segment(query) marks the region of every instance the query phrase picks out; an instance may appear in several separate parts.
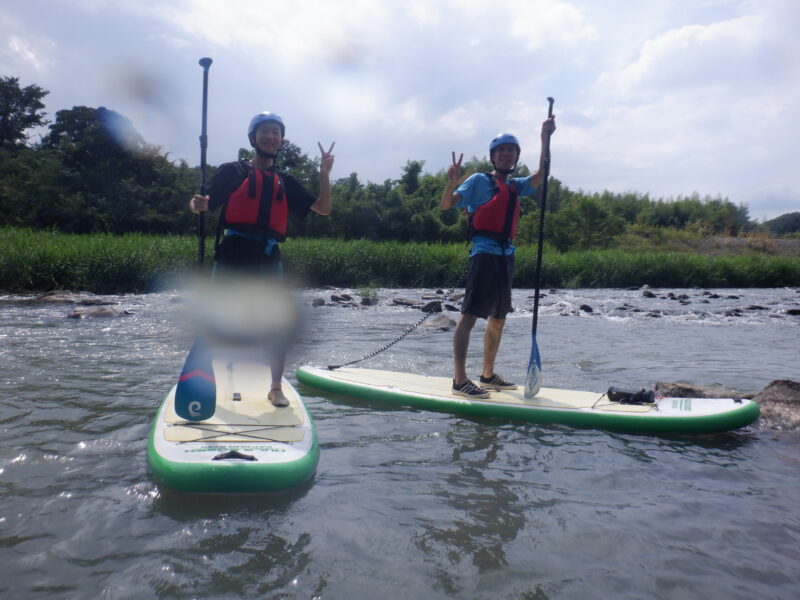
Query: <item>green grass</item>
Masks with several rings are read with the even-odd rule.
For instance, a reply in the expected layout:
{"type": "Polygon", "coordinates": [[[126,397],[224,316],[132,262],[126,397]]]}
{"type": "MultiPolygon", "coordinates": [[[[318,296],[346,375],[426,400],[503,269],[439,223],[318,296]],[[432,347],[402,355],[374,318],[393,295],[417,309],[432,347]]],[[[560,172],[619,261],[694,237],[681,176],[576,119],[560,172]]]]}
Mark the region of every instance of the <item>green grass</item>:
{"type": "Polygon", "coordinates": [[[47,231],[2,228],[0,232],[0,289],[11,292],[63,289],[82,290],[102,293],[151,291],[157,287],[160,280],[192,265],[196,255],[196,242],[190,237],[158,236],[134,234],[119,236],[105,234],[83,235],[64,234],[47,231]]]}
{"type": "MultiPolygon", "coordinates": [[[[196,261],[197,241],[191,236],[113,235],[77,235],[9,228],[0,230],[0,290],[7,292],[45,291],[55,289],[83,290],[99,293],[149,292],[170,284],[172,275],[191,269],[196,261]]],[[[631,250],[616,249],[559,253],[546,246],[543,261],[543,287],[572,288],[649,286],[656,287],[767,287],[800,286],[800,258],[748,251],[739,255],[708,255],[675,251],[631,250]]],[[[329,285],[366,288],[389,287],[437,287],[447,289],[461,283],[468,263],[466,245],[331,240],[327,239],[292,239],[281,245],[287,269],[307,286],[329,285]]],[[[525,246],[518,249],[514,287],[529,288],[534,286],[536,246],[525,246]]],[[[207,263],[211,261],[211,240],[207,240],[207,263]]]]}
{"type": "Polygon", "coordinates": [[[466,246],[392,242],[372,242],[364,240],[346,241],[323,239],[290,240],[283,245],[283,253],[288,271],[296,273],[309,285],[359,286],[378,287],[432,287],[453,285],[455,278],[461,276],[467,265],[466,246]]]}

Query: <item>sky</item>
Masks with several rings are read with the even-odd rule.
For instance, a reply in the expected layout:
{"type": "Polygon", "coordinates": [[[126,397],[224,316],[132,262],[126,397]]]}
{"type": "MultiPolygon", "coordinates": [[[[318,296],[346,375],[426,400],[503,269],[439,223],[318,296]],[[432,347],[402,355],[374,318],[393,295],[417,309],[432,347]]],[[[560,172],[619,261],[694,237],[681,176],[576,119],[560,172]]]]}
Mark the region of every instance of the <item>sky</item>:
{"type": "Polygon", "coordinates": [[[800,0],[235,0],[3,0],[0,4],[0,76],[18,77],[22,86],[34,84],[50,91],[44,100],[49,118],[74,106],[105,107],[125,115],[148,142],[158,146],[173,159],[199,165],[203,70],[197,60],[211,56],[208,96],[208,160],[212,165],[235,159],[239,148],[247,146],[247,124],[253,115],[269,109],[286,122],[287,137],[312,157],[335,141],[334,180],[357,173],[361,183],[398,179],[407,160],[424,160],[426,172],[435,173],[449,166],[453,150],[466,158],[487,156],[489,142],[498,132],[511,132],[521,140],[523,163],[536,168],[540,149],[539,132],[552,96],[558,128],[552,139],[551,174],[572,190],[633,192],[666,199],[699,194],[747,205],[750,217],[762,221],[800,209],[800,176],[796,165],[800,141],[800,0]]]}

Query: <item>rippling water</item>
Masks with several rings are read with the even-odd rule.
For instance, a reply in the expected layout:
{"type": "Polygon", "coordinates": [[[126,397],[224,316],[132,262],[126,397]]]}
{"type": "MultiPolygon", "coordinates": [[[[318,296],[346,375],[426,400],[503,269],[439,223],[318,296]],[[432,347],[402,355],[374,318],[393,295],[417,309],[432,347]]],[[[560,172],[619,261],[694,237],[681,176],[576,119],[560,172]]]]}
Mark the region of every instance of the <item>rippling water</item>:
{"type": "MultiPolygon", "coordinates": [[[[177,495],[158,489],[148,476],[145,439],[156,408],[177,376],[190,343],[175,317],[174,293],[112,297],[129,314],[110,319],[67,319],[72,307],[34,304],[20,297],[0,298],[0,345],[2,404],[0,411],[0,595],[5,598],[515,598],[797,598],[800,590],[800,438],[794,434],[749,430],[709,438],[659,438],[524,424],[484,422],[331,397],[300,387],[315,419],[322,450],[317,475],[305,486],[287,493],[234,498],[177,495]]],[[[664,297],[644,299],[640,291],[578,290],[547,292],[541,307],[538,337],[546,386],[603,391],[608,385],[649,386],[660,380],[722,385],[753,394],[778,377],[798,379],[800,318],[785,313],[800,304],[797,290],[772,290],[715,290],[721,297],[704,302],[699,290],[672,290],[689,295],[688,304],[664,297]]],[[[379,290],[380,306],[367,308],[328,306],[308,310],[306,326],[290,363],[339,363],[358,358],[397,337],[420,313],[387,304],[395,296],[419,297],[430,290],[379,290]]],[[[421,329],[363,366],[449,375],[451,333],[421,329]]],[[[517,289],[498,362],[501,374],[522,380],[530,347],[530,291],[517,289]]],[[[474,332],[470,373],[479,365],[480,328],[474,332]]],[[[330,297],[330,291],[311,290],[303,298],[330,297]]]]}

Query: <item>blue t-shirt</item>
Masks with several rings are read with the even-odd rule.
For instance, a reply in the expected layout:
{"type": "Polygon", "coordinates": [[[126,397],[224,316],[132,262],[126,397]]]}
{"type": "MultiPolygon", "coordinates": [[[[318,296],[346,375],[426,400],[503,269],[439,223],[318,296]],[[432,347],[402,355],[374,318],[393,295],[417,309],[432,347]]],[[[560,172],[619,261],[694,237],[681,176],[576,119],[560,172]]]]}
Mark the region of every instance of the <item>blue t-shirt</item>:
{"type": "MultiPolygon", "coordinates": [[[[479,206],[489,201],[493,195],[493,182],[483,173],[475,173],[465,180],[454,192],[460,194],[460,199],[455,208],[465,208],[469,214],[473,214],[479,206]]],[[[502,244],[496,240],[485,236],[475,236],[472,240],[472,247],[470,251],[470,256],[480,253],[485,253],[497,255],[512,254],[517,250],[511,243],[504,248],[502,244]]],[[[513,177],[508,180],[514,182],[519,196],[532,196],[534,191],[532,183],[532,176],[526,177],[513,177]]]]}

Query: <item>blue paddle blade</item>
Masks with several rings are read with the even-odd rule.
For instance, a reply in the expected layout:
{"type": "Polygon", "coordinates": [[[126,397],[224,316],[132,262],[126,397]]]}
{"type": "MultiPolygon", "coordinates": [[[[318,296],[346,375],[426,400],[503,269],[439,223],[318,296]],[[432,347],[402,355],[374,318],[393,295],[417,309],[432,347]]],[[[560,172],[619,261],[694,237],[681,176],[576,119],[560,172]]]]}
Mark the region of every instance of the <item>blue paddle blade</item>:
{"type": "Polygon", "coordinates": [[[211,354],[205,346],[198,341],[193,346],[186,360],[177,384],[175,396],[175,411],[181,418],[192,421],[200,421],[210,418],[215,413],[216,397],[216,384],[213,371],[211,354]]]}
{"type": "Polygon", "coordinates": [[[524,396],[527,400],[533,398],[541,390],[541,359],[535,335],[533,334],[531,350],[524,391],[524,396]]]}

